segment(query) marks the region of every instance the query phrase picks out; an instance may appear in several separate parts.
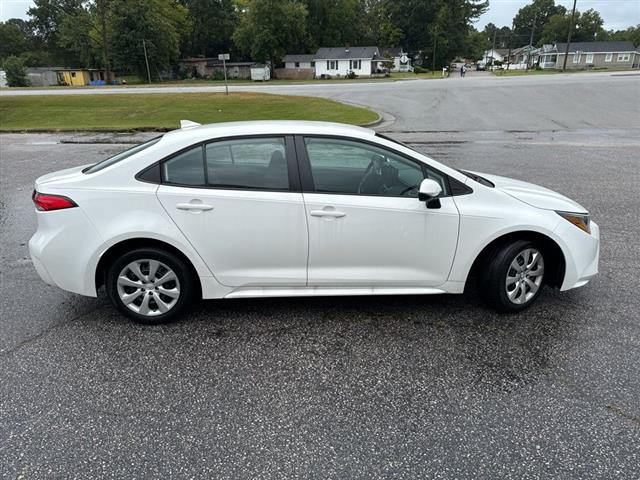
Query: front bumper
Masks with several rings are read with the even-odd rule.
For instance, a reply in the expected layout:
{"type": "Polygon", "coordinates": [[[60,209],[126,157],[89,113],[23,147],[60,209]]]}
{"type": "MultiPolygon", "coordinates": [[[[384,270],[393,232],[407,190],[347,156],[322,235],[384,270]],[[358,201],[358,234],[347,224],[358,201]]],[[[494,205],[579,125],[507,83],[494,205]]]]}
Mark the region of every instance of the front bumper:
{"type": "Polygon", "coordinates": [[[592,233],[588,234],[568,222],[561,222],[556,229],[554,233],[560,240],[566,262],[565,275],[564,280],[560,289],[563,291],[580,287],[588,283],[598,272],[598,268],[600,248],[600,233],[599,226],[594,222],[590,222],[591,232],[592,233]]]}

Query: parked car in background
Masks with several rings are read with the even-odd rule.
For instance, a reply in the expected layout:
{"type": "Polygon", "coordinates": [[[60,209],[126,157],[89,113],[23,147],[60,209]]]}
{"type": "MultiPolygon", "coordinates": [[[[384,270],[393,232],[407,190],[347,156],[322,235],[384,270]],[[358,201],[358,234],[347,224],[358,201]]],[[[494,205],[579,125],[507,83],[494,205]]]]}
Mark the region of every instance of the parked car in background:
{"type": "Polygon", "coordinates": [[[476,63],[476,71],[486,71],[486,65],[484,62],[480,62],[480,61],[476,63]]]}
{"type": "Polygon", "coordinates": [[[28,246],[37,273],[47,283],[78,294],[95,297],[101,285],[116,308],[135,321],[151,324],[169,321],[183,312],[195,299],[339,295],[462,293],[475,276],[488,303],[502,312],[519,312],[535,301],[545,284],[563,291],[584,285],[598,272],[599,229],[583,206],[557,193],[519,180],[458,170],[438,162],[372,130],[338,124],[315,122],[256,121],[202,126],[186,121],[183,127],[93,165],[85,165],[38,177],[33,195],[38,227],[28,246]]]}

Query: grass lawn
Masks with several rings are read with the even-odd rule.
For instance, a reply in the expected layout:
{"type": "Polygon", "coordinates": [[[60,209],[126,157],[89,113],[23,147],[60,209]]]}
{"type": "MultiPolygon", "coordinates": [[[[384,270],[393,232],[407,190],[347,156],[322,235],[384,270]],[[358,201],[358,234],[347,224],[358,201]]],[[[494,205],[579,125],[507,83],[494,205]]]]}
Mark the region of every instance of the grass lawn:
{"type": "Polygon", "coordinates": [[[178,128],[180,119],[187,119],[201,123],[270,119],[330,121],[353,124],[364,124],[375,121],[379,116],[373,111],[320,98],[250,93],[234,93],[227,96],[221,93],[187,93],[183,94],[113,94],[26,96],[0,96],[0,131],[55,130],[88,130],[171,129],[178,128]]]}

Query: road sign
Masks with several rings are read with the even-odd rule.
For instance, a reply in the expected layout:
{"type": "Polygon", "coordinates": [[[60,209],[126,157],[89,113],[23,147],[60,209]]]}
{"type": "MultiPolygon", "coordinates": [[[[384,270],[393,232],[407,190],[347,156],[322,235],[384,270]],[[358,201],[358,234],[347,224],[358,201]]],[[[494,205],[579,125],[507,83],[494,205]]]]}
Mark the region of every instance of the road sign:
{"type": "Polygon", "coordinates": [[[401,63],[406,64],[408,62],[408,58],[406,54],[403,54],[400,59],[401,63]]]}
{"type": "Polygon", "coordinates": [[[221,60],[225,61],[230,59],[230,54],[219,54],[218,57],[219,60],[221,60]]]}

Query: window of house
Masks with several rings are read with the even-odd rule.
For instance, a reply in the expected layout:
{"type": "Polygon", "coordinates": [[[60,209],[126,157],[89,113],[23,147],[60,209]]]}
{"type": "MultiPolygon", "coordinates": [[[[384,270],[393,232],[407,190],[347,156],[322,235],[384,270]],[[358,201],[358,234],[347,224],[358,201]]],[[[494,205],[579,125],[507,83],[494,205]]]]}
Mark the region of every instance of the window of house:
{"type": "Polygon", "coordinates": [[[357,70],[361,69],[361,60],[350,60],[350,69],[353,70],[357,70]]]}
{"type": "Polygon", "coordinates": [[[310,64],[311,68],[315,68],[315,61],[311,61],[310,64]]]}
{"type": "Polygon", "coordinates": [[[71,72],[71,77],[74,78],[76,77],[76,72],[71,72]]]}
{"type": "Polygon", "coordinates": [[[298,68],[300,67],[300,62],[295,62],[295,67],[298,68]]]}
{"type": "Polygon", "coordinates": [[[337,61],[333,61],[327,61],[327,70],[337,70],[337,61]]]}
{"type": "Polygon", "coordinates": [[[285,190],[289,188],[289,181],[284,138],[279,137],[271,138],[250,138],[217,142],[206,144],[205,152],[207,171],[207,182],[210,187],[275,190],[285,190]]]}
{"type": "Polygon", "coordinates": [[[588,53],[586,56],[586,63],[589,64],[593,63],[594,58],[594,54],[592,53],[588,53]]]}
{"type": "Polygon", "coordinates": [[[630,53],[618,53],[617,60],[619,62],[626,62],[630,60],[630,53]]]}
{"type": "Polygon", "coordinates": [[[581,54],[579,53],[574,53],[573,58],[573,62],[574,64],[579,63],[581,58],[581,54]]]}
{"type": "MultiPolygon", "coordinates": [[[[305,144],[316,192],[343,194],[375,195],[409,197],[417,197],[421,181],[425,178],[425,171],[421,165],[382,148],[352,140],[333,139],[306,137],[305,144]]],[[[444,193],[446,186],[445,176],[434,171],[429,177],[441,183],[444,193]]]]}
{"type": "Polygon", "coordinates": [[[613,53],[607,53],[605,57],[605,62],[610,62],[612,61],[613,53]]]}

